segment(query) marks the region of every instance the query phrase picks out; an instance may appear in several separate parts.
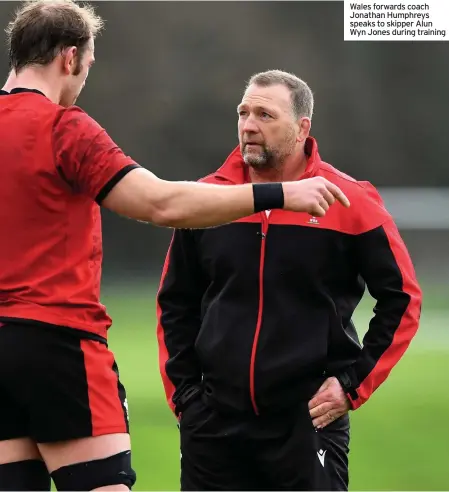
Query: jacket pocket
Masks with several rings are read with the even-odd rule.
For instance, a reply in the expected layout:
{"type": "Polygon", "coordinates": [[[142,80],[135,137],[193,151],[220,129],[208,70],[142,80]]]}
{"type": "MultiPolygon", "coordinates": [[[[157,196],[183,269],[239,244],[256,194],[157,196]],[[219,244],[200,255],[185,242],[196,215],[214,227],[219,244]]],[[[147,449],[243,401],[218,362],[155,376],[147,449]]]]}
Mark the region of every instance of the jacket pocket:
{"type": "Polygon", "coordinates": [[[183,429],[187,429],[192,430],[201,428],[209,422],[213,416],[214,410],[206,404],[203,398],[202,394],[198,397],[194,398],[192,402],[188,405],[182,413],[179,423],[181,433],[183,429]]]}

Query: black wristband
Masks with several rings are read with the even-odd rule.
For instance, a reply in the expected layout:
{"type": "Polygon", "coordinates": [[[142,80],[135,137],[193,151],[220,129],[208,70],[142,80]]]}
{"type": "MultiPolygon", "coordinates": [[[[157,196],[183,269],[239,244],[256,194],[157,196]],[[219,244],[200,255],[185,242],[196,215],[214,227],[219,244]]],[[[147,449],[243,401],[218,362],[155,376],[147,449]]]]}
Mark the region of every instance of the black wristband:
{"type": "Polygon", "coordinates": [[[253,185],[254,207],[254,212],[260,212],[265,210],[280,209],[284,208],[284,195],[282,183],[257,183],[253,185]]]}

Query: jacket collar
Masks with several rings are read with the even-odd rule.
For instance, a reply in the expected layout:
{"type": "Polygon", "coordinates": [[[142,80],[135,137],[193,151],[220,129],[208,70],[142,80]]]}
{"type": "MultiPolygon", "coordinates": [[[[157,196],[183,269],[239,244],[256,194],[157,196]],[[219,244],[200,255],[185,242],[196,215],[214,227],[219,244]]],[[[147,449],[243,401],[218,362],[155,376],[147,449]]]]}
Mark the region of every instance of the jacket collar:
{"type": "MultiPolygon", "coordinates": [[[[224,163],[213,175],[217,178],[225,180],[234,184],[241,184],[249,182],[248,168],[243,159],[239,146],[237,146],[226,159],[224,163]]],[[[303,179],[311,177],[315,175],[317,168],[321,162],[321,159],[318,152],[318,146],[316,140],[312,137],[307,137],[305,144],[305,151],[308,156],[307,165],[306,169],[299,179],[303,179]]]]}

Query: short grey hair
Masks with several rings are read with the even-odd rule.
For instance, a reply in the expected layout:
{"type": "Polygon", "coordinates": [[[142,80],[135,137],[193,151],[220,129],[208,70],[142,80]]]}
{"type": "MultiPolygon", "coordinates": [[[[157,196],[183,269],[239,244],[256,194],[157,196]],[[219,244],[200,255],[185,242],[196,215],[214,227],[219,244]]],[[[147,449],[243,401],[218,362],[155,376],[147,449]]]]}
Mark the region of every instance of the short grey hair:
{"type": "Polygon", "coordinates": [[[270,70],[252,75],[247,84],[245,90],[251,85],[254,84],[263,87],[268,87],[274,85],[283,85],[290,90],[292,103],[292,109],[295,117],[307,117],[311,119],[313,114],[314,100],[313,94],[307,83],[293,74],[279,70],[270,70]]]}

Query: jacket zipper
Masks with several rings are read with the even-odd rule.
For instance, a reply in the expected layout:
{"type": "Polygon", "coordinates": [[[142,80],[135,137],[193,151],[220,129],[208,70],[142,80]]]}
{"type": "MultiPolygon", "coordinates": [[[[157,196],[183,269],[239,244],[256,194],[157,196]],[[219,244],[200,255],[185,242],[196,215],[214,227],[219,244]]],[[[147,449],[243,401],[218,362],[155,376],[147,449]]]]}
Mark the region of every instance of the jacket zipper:
{"type": "Polygon", "coordinates": [[[255,396],[255,366],[257,346],[262,322],[263,312],[263,303],[264,291],[263,282],[264,266],[266,243],[266,237],[268,230],[268,224],[269,226],[268,218],[265,212],[261,212],[262,216],[261,233],[261,249],[259,271],[259,303],[258,314],[255,333],[253,341],[250,364],[250,395],[253,408],[256,415],[260,415],[255,396]]]}

